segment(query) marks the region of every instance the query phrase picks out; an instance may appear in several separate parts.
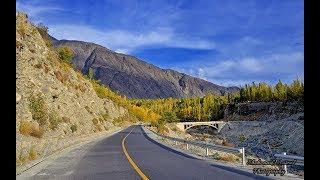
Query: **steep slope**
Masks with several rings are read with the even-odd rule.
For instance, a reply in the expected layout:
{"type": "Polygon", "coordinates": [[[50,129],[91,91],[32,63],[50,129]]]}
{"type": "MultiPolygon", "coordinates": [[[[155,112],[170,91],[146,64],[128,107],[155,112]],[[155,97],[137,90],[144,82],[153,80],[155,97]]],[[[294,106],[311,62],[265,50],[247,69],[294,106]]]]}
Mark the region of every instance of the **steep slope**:
{"type": "Polygon", "coordinates": [[[68,46],[74,51],[75,55],[73,61],[73,63],[77,69],[82,71],[84,74],[88,74],[90,68],[93,70],[95,78],[101,80],[102,83],[108,86],[113,90],[117,91],[131,98],[156,98],[179,97],[188,97],[203,96],[209,93],[222,94],[228,92],[234,92],[240,89],[236,87],[231,87],[229,88],[217,85],[210,82],[168,69],[162,69],[131,56],[114,52],[97,44],[79,41],[69,40],[62,40],[58,41],[54,40],[53,42],[55,46],[68,46]]]}
{"type": "Polygon", "coordinates": [[[102,99],[98,97],[90,81],[84,78],[80,72],[75,72],[68,64],[60,62],[58,55],[52,48],[47,47],[46,42],[40,34],[37,28],[32,25],[28,20],[26,15],[22,13],[17,13],[16,20],[16,89],[17,96],[16,103],[16,142],[17,166],[37,158],[42,157],[65,147],[79,140],[79,138],[97,135],[107,131],[113,131],[120,128],[113,125],[112,121],[117,118],[127,115],[128,110],[107,99],[102,99]]]}

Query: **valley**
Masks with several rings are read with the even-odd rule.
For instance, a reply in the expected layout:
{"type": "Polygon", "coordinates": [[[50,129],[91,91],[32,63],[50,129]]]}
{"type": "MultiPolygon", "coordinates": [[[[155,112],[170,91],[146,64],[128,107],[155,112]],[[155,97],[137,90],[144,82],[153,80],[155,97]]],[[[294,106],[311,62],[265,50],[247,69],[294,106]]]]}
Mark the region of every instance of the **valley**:
{"type": "MultiPolygon", "coordinates": [[[[102,46],[93,43],[74,40],[58,40],[48,34],[48,27],[41,25],[34,25],[28,18],[27,14],[19,12],[16,16],[16,153],[16,166],[21,171],[35,162],[76,144],[80,144],[85,141],[91,141],[119,131],[128,133],[126,137],[133,131],[137,124],[149,124],[153,130],[160,134],[216,144],[233,147],[246,147],[247,157],[261,158],[267,160],[272,158],[274,154],[286,152],[292,155],[304,156],[304,85],[302,81],[297,79],[288,84],[284,83],[280,80],[274,85],[270,85],[264,82],[248,84],[240,87],[233,86],[229,87],[221,86],[208,81],[169,69],[163,69],[129,55],[117,53],[102,46]],[[182,133],[174,124],[178,122],[201,122],[203,121],[222,121],[226,123],[219,132],[208,126],[194,126],[182,133]]],[[[145,142],[144,146],[160,150],[144,138],[142,130],[136,128],[137,138],[132,138],[136,143],[145,142]]],[[[116,134],[114,138],[105,141],[111,146],[117,144],[123,135],[116,134]]],[[[289,167],[289,172],[303,176],[303,167],[289,167]]],[[[105,148],[109,146],[100,145],[105,148]]],[[[168,153],[161,150],[163,154],[168,153]]]]}

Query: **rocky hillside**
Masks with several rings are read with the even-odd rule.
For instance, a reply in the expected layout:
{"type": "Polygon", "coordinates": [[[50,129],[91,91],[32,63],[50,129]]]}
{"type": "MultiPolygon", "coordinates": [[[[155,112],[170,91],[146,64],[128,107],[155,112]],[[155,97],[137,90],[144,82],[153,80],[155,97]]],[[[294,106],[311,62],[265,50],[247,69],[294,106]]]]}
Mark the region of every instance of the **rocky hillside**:
{"type": "MultiPolygon", "coordinates": [[[[274,154],[285,152],[292,155],[304,156],[304,106],[302,101],[289,101],[287,102],[266,102],[246,103],[230,104],[225,108],[223,121],[228,123],[223,127],[219,133],[215,132],[212,128],[205,126],[200,126],[191,128],[184,134],[180,132],[179,137],[189,137],[189,139],[202,140],[211,143],[224,145],[228,144],[237,147],[245,147],[247,155],[264,159],[268,159],[272,158],[274,154]]],[[[301,172],[301,167],[290,167],[288,171],[300,174],[301,172]]],[[[174,132],[170,135],[173,136],[174,132]]]]}
{"type": "Polygon", "coordinates": [[[82,71],[84,74],[88,74],[90,68],[93,70],[95,79],[99,79],[104,84],[111,88],[112,90],[117,91],[131,98],[155,98],[178,97],[188,97],[203,96],[209,93],[222,94],[228,92],[234,92],[240,89],[236,87],[225,87],[214,84],[210,82],[168,69],[162,69],[147,63],[135,57],[114,52],[102,46],[92,43],[78,41],[62,40],[59,41],[53,38],[51,39],[55,46],[68,46],[74,51],[75,55],[73,61],[73,63],[77,69],[82,71]]]}
{"type": "Polygon", "coordinates": [[[16,90],[17,94],[16,103],[16,154],[17,166],[46,155],[71,144],[81,137],[94,135],[99,133],[112,131],[119,128],[112,124],[113,120],[121,117],[127,115],[128,111],[108,99],[102,99],[97,96],[90,81],[83,77],[82,73],[74,71],[67,63],[61,62],[55,50],[47,46],[46,41],[40,34],[38,29],[29,22],[26,15],[22,13],[17,13],[16,18],[16,90]]]}

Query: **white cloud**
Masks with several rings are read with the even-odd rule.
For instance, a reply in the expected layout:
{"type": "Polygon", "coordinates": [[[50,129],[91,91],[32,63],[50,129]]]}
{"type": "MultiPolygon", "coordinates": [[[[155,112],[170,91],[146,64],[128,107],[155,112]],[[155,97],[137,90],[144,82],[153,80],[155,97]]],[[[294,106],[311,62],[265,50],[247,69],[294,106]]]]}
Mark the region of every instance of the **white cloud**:
{"type": "Polygon", "coordinates": [[[166,28],[157,28],[148,32],[142,33],[136,33],[124,30],[105,30],[107,31],[98,30],[92,27],[84,25],[76,25],[58,24],[56,25],[49,25],[49,33],[58,39],[78,40],[97,43],[113,50],[124,53],[129,53],[133,51],[137,48],[150,45],[159,45],[169,47],[191,48],[194,49],[212,49],[215,45],[211,42],[202,40],[194,39],[184,39],[180,37],[176,36],[172,29],[166,28]]]}
{"type": "Polygon", "coordinates": [[[303,69],[304,56],[302,52],[291,52],[293,53],[277,54],[273,54],[269,56],[257,58],[252,57],[248,57],[240,59],[234,60],[224,60],[207,64],[204,68],[203,66],[189,66],[192,68],[183,68],[177,69],[194,76],[205,79],[217,84],[226,86],[237,85],[243,85],[247,83],[255,82],[270,81],[266,83],[271,83],[280,79],[286,82],[290,82],[294,79],[298,77],[302,79],[304,74],[303,69]]]}
{"type": "Polygon", "coordinates": [[[257,72],[261,70],[262,69],[261,62],[259,60],[252,58],[246,58],[241,60],[237,63],[239,64],[235,63],[235,64],[240,66],[240,67],[248,70],[249,71],[257,72]]]}
{"type": "Polygon", "coordinates": [[[59,7],[45,6],[37,6],[29,4],[22,3],[18,1],[16,3],[16,8],[19,12],[20,11],[27,13],[30,17],[35,17],[42,13],[50,11],[64,10],[63,9],[59,7]]]}

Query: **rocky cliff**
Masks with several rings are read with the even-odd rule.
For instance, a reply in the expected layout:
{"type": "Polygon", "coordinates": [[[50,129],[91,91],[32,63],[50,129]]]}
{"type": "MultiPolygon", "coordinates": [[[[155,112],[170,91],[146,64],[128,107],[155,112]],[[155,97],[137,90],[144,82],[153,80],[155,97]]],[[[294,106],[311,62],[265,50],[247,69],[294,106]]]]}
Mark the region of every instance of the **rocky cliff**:
{"type": "Polygon", "coordinates": [[[65,147],[75,142],[78,138],[112,130],[119,129],[111,122],[116,118],[127,115],[127,110],[119,106],[108,99],[102,99],[97,96],[90,81],[84,78],[82,74],[73,70],[70,65],[60,62],[58,55],[53,49],[47,46],[45,40],[40,34],[37,28],[29,22],[26,15],[22,13],[17,13],[16,18],[16,90],[17,94],[16,103],[16,143],[17,165],[42,157],[65,147]]]}
{"type": "Polygon", "coordinates": [[[101,82],[111,88],[112,90],[117,91],[131,98],[156,98],[179,97],[194,97],[203,96],[209,93],[222,94],[229,92],[235,92],[240,89],[237,87],[225,87],[214,84],[210,82],[168,69],[162,69],[141,60],[135,57],[114,52],[97,44],[85,42],[69,40],[58,40],[51,38],[55,46],[68,46],[73,50],[75,55],[73,61],[76,68],[87,75],[90,68],[93,70],[95,79],[101,80],[101,82]]]}

